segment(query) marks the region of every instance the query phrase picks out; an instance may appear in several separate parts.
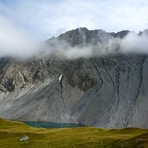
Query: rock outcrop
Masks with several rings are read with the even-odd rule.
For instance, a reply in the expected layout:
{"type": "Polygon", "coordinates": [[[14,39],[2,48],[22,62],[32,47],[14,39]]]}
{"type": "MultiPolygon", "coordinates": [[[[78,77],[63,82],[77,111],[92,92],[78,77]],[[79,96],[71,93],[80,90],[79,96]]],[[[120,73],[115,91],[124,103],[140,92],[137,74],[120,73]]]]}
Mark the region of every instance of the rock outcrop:
{"type": "MultiPolygon", "coordinates": [[[[148,118],[148,110],[147,106],[148,102],[148,56],[143,54],[122,54],[122,53],[107,55],[90,57],[90,58],[67,59],[55,53],[45,57],[28,59],[24,61],[8,58],[2,58],[0,61],[0,117],[2,118],[33,121],[44,121],[64,123],[79,123],[93,126],[102,127],[114,128],[134,126],[147,128],[148,118]]],[[[85,28],[73,30],[59,36],[56,40],[61,41],[65,40],[70,46],[75,47],[75,46],[84,47],[90,44],[94,45],[98,43],[105,42],[109,39],[116,38],[124,38],[130,31],[123,31],[116,33],[108,33],[102,30],[98,30],[90,31],[85,28]]],[[[54,38],[46,41],[49,45],[54,38]]]]}

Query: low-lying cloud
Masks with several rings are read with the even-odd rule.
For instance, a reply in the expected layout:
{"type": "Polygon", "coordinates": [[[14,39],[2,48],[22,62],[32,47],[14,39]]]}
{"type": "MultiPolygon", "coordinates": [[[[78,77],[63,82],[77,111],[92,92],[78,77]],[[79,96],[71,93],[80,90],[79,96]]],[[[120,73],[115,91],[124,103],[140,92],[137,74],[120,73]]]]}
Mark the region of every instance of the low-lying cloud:
{"type": "Polygon", "coordinates": [[[128,52],[137,53],[141,53],[148,54],[148,34],[147,34],[148,32],[147,31],[145,32],[141,35],[138,35],[134,33],[129,33],[125,38],[121,40],[120,47],[121,45],[121,51],[124,53],[130,53],[128,52]]]}
{"type": "Polygon", "coordinates": [[[13,24],[7,19],[4,17],[0,16],[0,57],[10,56],[13,57],[28,57],[36,53],[36,48],[33,40],[26,35],[24,31],[20,29],[13,24]]]}
{"type": "Polygon", "coordinates": [[[130,53],[130,54],[134,53],[133,54],[137,53],[140,54],[148,54],[148,34],[145,33],[145,32],[140,35],[133,32],[131,32],[128,34],[123,38],[119,38],[109,37],[109,38],[95,44],[89,43],[90,44],[85,43],[71,47],[70,44],[63,40],[58,41],[57,39],[50,40],[50,41],[47,46],[43,53],[47,53],[43,55],[49,55],[53,53],[55,53],[59,55],[68,59],[74,59],[78,58],[83,57],[87,58],[92,57],[107,55],[112,54],[120,54],[118,53],[126,54],[130,53]]]}
{"type": "MultiPolygon", "coordinates": [[[[50,40],[46,45],[46,43],[41,45],[37,44],[27,37],[25,33],[21,30],[16,29],[14,25],[10,23],[6,18],[0,17],[0,57],[10,56],[11,57],[21,58],[25,58],[33,56],[40,57],[49,56],[54,53],[55,53],[62,57],[69,59],[74,59],[82,57],[89,58],[89,57],[93,57],[111,54],[125,53],[123,54],[132,53],[139,53],[148,54],[148,31],[141,33],[141,35],[131,32],[128,35],[121,39],[122,38],[116,38],[112,36],[107,36],[103,38],[95,44],[91,43],[84,42],[81,44],[73,47],[67,42],[63,40],[59,40],[55,38],[50,40]]],[[[81,35],[86,39],[85,34],[81,35]]]]}
{"type": "Polygon", "coordinates": [[[148,23],[147,19],[147,15],[142,15],[148,13],[148,1],[144,0],[143,1],[135,0],[134,2],[127,0],[123,1],[119,0],[108,1],[110,0],[102,1],[94,0],[90,1],[88,0],[84,1],[76,0],[75,1],[69,0],[59,0],[55,1],[43,0],[42,1],[36,0],[15,0],[11,1],[3,0],[0,3],[0,57],[8,56],[26,58],[35,55],[39,55],[44,49],[44,53],[48,53],[49,55],[56,51],[61,54],[67,58],[71,58],[87,57],[96,56],[113,53],[120,49],[124,53],[132,52],[141,53],[148,53],[147,49],[148,45],[147,40],[147,35],[138,36],[138,35],[134,33],[130,33],[125,39],[113,38],[105,42],[94,45],[91,44],[86,46],[80,47],[73,47],[73,48],[66,43],[57,43],[56,48],[50,47],[45,47],[48,49],[45,51],[43,46],[39,52],[39,47],[35,40],[39,40],[42,41],[53,36],[57,36],[61,33],[81,26],[85,26],[90,29],[100,28],[104,30],[116,32],[123,29],[133,30],[137,32],[146,28],[148,23]]]}

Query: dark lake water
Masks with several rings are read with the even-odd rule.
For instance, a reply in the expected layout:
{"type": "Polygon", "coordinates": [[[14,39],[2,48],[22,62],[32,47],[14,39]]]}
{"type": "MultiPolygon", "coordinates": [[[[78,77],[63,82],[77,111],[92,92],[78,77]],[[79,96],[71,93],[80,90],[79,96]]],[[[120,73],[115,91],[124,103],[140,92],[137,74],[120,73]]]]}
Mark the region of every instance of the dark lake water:
{"type": "Polygon", "coordinates": [[[84,125],[79,124],[65,123],[57,123],[47,122],[43,122],[29,121],[23,121],[24,123],[30,126],[40,128],[70,128],[79,127],[83,127],[84,125]]]}

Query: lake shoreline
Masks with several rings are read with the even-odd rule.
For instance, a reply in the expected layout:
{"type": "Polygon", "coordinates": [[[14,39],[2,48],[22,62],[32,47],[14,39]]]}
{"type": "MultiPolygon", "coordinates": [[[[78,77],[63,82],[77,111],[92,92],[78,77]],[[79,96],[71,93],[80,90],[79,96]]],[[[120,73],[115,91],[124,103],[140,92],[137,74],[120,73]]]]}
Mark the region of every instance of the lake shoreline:
{"type": "Polygon", "coordinates": [[[47,122],[33,121],[20,121],[32,127],[43,128],[72,128],[81,127],[85,127],[86,125],[71,123],[61,123],[47,122]]]}

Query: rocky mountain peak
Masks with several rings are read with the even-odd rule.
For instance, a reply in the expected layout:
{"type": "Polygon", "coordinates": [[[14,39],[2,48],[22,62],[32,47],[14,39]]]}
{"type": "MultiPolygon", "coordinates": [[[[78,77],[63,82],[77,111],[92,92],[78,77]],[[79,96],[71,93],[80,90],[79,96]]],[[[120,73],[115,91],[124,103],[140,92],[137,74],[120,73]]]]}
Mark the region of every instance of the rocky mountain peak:
{"type": "Polygon", "coordinates": [[[121,31],[120,31],[116,33],[111,33],[112,36],[116,38],[121,38],[121,39],[125,37],[129,32],[130,34],[130,31],[128,30],[123,30],[121,31]]]}
{"type": "Polygon", "coordinates": [[[68,42],[72,47],[80,45],[95,44],[98,42],[101,42],[106,39],[110,38],[110,34],[100,29],[101,30],[89,30],[86,28],[77,28],[77,29],[69,31],[65,33],[60,35],[57,39],[60,40],[64,40],[68,42]]]}
{"type": "Polygon", "coordinates": [[[146,29],[141,33],[147,35],[148,35],[148,29],[146,29]]]}
{"type": "Polygon", "coordinates": [[[69,42],[72,47],[75,46],[82,45],[93,44],[93,45],[98,43],[99,42],[101,43],[106,41],[111,38],[123,38],[130,32],[129,30],[125,30],[115,33],[114,32],[112,33],[105,32],[105,31],[101,29],[97,30],[88,30],[88,29],[84,27],[82,28],[78,28],[74,30],[71,30],[65,33],[60,35],[57,39],[59,40],[63,40],[69,42]]]}
{"type": "MultiPolygon", "coordinates": [[[[148,127],[148,116],[147,114],[148,110],[147,106],[148,102],[148,90],[147,92],[148,84],[148,56],[140,54],[127,54],[105,55],[86,58],[86,57],[74,59],[59,58],[56,53],[45,57],[31,59],[23,61],[5,58],[0,60],[0,118],[23,120],[54,122],[60,122],[79,123],[93,126],[102,127],[115,128],[132,126],[143,127],[148,127]]],[[[87,44],[92,44],[94,45],[100,42],[105,44],[108,39],[115,38],[123,38],[130,32],[127,30],[115,33],[108,33],[102,30],[89,30],[86,28],[78,28],[60,35],[59,37],[50,39],[49,42],[58,40],[68,42],[72,47],[77,46],[87,46],[87,44]]],[[[52,46],[54,46],[54,42],[52,42],[52,46]]],[[[59,48],[62,44],[58,44],[59,48]]]]}

